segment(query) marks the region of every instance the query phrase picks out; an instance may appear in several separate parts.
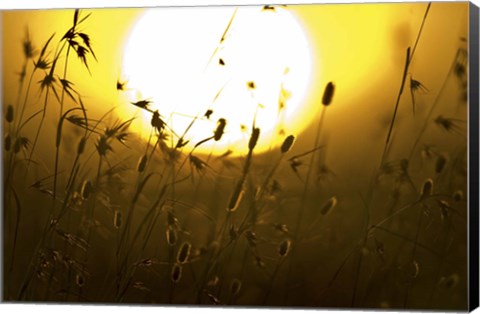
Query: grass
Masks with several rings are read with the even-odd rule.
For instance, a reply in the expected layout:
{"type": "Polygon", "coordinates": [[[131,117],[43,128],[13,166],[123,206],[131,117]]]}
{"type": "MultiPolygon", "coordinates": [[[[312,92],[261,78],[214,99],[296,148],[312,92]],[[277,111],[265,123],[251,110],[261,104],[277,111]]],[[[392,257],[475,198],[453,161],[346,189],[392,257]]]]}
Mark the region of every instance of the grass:
{"type": "MultiPolygon", "coordinates": [[[[336,105],[334,98],[347,92],[331,81],[321,88],[322,97],[312,143],[307,143],[304,135],[293,132],[279,135],[279,148],[272,145],[267,153],[258,153],[258,144],[268,135],[253,115],[250,128],[245,128],[244,154],[236,157],[231,150],[220,156],[198,152],[201,145],[227,142],[227,127],[231,122],[222,117],[212,123],[211,136],[190,144],[193,126],[202,119],[209,120],[214,110],[213,104],[203,104],[184,130],[173,130],[173,119],[151,109],[152,101],[146,99],[122,105],[135,107],[151,116],[151,129],[148,141],[142,139],[131,126],[134,118],[120,119],[115,108],[105,110],[102,116],[96,117],[88,110],[95,105],[69,79],[73,54],[78,57],[88,78],[95,66],[94,33],[86,35],[80,28],[96,17],[78,10],[73,11],[73,22],[59,31],[60,39],[54,34],[47,38],[39,53],[34,47],[34,36],[27,30],[23,44],[24,58],[15,103],[4,105],[4,271],[4,300],[22,301],[289,306],[449,309],[464,309],[466,305],[466,198],[466,132],[462,98],[455,105],[443,100],[449,95],[461,94],[465,76],[465,51],[460,48],[440,89],[431,91],[418,81],[412,61],[416,51],[422,49],[422,33],[432,6],[428,4],[412,49],[407,48],[400,85],[389,124],[382,131],[386,138],[381,152],[372,151],[372,158],[382,160],[365,186],[364,180],[353,180],[347,185],[343,176],[329,175],[346,171],[325,165],[326,137],[335,141],[337,126],[328,125],[326,111],[336,105]],[[414,107],[414,114],[407,116],[410,124],[398,120],[408,99],[414,107]],[[41,110],[33,110],[34,81],[41,96],[41,110]],[[54,151],[46,157],[40,143],[51,140],[54,151]],[[437,94],[430,103],[415,93],[420,92],[437,94]],[[55,133],[49,134],[44,129],[50,118],[55,124],[55,133]],[[404,97],[407,86],[410,79],[410,96],[404,97]],[[313,180],[329,173],[328,180],[313,180]],[[72,151],[66,148],[68,142],[74,143],[72,151]]],[[[214,62],[221,47],[227,45],[235,24],[235,10],[207,66],[227,66],[224,61],[214,62]]],[[[255,103],[255,90],[263,88],[248,80],[244,85],[255,103]]],[[[118,94],[128,90],[128,82],[117,81],[118,94]]],[[[265,15],[285,8],[265,6],[265,15]]],[[[281,99],[283,111],[289,99],[281,99]]]]}

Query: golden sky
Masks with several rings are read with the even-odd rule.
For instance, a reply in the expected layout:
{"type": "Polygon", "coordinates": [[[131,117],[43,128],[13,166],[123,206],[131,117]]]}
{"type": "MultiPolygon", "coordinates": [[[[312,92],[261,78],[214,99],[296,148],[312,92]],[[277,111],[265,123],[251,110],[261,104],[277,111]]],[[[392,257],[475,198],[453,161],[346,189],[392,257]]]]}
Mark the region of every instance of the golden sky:
{"type": "MultiPolygon", "coordinates": [[[[348,125],[348,128],[335,128],[336,144],[331,144],[330,151],[356,150],[355,144],[346,144],[361,128],[365,133],[374,132],[373,124],[391,113],[403,69],[406,48],[414,44],[427,3],[346,4],[304,5],[288,6],[287,10],[292,13],[306,34],[311,56],[311,76],[302,102],[308,109],[302,118],[295,122],[299,129],[307,129],[303,136],[308,136],[308,122],[318,115],[324,86],[331,80],[337,86],[334,105],[330,107],[326,128],[326,135],[337,125],[348,125]]],[[[130,31],[142,14],[144,9],[95,9],[83,10],[83,14],[92,13],[88,20],[83,23],[82,30],[89,34],[98,62],[89,58],[91,76],[78,59],[69,64],[69,77],[83,97],[90,111],[100,115],[114,105],[120,108],[130,107],[129,100],[121,96],[114,87],[117,78],[122,77],[124,49],[130,31]]],[[[411,67],[432,92],[438,90],[458,49],[461,37],[466,37],[468,10],[468,2],[433,3],[411,67]]],[[[14,102],[18,84],[17,75],[23,62],[21,44],[27,26],[35,46],[39,49],[52,33],[56,33],[54,41],[58,41],[70,24],[73,16],[73,10],[3,11],[3,61],[4,103],[14,102]]],[[[151,34],[152,41],[159,32],[173,30],[156,30],[151,34]]],[[[434,92],[423,96],[426,101],[434,97],[434,92]]],[[[192,21],[192,27],[201,21],[192,21]]]]}

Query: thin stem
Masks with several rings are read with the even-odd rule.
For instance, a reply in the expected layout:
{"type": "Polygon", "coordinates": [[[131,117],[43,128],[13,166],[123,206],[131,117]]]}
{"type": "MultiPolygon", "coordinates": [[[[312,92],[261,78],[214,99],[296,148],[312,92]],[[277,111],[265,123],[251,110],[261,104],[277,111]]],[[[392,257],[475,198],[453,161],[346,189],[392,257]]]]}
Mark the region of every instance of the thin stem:
{"type": "Polygon", "coordinates": [[[28,172],[32,157],[36,147],[39,137],[44,121],[46,114],[49,92],[50,88],[48,86],[47,89],[45,93],[44,108],[43,106],[42,116],[36,133],[34,141],[31,148],[29,157],[27,161],[26,173],[28,174],[28,172]]]}
{"type": "MultiPolygon", "coordinates": [[[[22,123],[27,101],[28,101],[29,95],[30,90],[33,77],[37,69],[35,66],[30,76],[26,91],[25,98],[22,107],[20,111],[19,118],[18,118],[16,127],[14,128],[16,131],[17,133],[20,129],[20,126],[22,123]]],[[[18,133],[15,134],[18,135],[18,133]]]]}
{"type": "MultiPolygon", "coordinates": [[[[316,153],[316,149],[319,145],[320,138],[321,132],[326,114],[327,106],[323,106],[320,116],[320,120],[318,125],[315,139],[312,150],[311,156],[310,163],[308,167],[307,174],[305,182],[300,206],[296,220],[295,227],[294,241],[295,243],[299,236],[302,219],[303,214],[305,210],[306,200],[308,193],[308,189],[312,172],[314,166],[316,153]]],[[[296,251],[295,246],[292,246],[291,257],[287,273],[287,284],[289,284],[293,265],[295,261],[296,251]]],[[[288,301],[288,289],[287,291],[287,303],[288,301]]]]}
{"type": "MultiPolygon", "coordinates": [[[[54,170],[53,191],[53,197],[54,201],[53,206],[55,206],[55,202],[57,190],[58,171],[59,159],[59,151],[61,143],[61,139],[56,146],[55,159],[54,170]]],[[[60,105],[59,120],[58,124],[62,118],[64,105],[65,95],[65,88],[66,88],[65,84],[62,84],[63,88],[62,89],[60,105]]],[[[71,49],[70,44],[67,49],[63,76],[63,80],[66,80],[67,74],[68,63],[70,50],[71,49]]]]}

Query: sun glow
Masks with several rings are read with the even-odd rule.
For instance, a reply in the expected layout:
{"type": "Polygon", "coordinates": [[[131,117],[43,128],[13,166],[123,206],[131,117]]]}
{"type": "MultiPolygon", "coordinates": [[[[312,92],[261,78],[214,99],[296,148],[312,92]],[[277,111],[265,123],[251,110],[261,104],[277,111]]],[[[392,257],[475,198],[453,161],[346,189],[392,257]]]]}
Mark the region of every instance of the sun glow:
{"type": "MultiPolygon", "coordinates": [[[[173,142],[177,141],[191,123],[194,117],[198,117],[184,137],[190,141],[190,147],[202,140],[212,136],[218,120],[222,118],[227,121],[224,136],[217,142],[211,140],[196,149],[205,152],[224,153],[228,148],[239,154],[244,152],[253,123],[262,130],[256,152],[264,151],[281,142],[285,136],[291,133],[298,134],[309,124],[311,115],[303,100],[309,87],[312,63],[307,38],[300,24],[292,14],[282,7],[269,8],[257,7],[206,7],[202,8],[171,8],[149,9],[141,16],[129,35],[125,48],[122,77],[127,80],[126,91],[130,103],[148,99],[151,111],[157,110],[172,132],[173,142]]],[[[137,114],[137,127],[147,138],[150,134],[152,113],[132,106],[125,107],[123,114],[129,117],[137,114]]]]}

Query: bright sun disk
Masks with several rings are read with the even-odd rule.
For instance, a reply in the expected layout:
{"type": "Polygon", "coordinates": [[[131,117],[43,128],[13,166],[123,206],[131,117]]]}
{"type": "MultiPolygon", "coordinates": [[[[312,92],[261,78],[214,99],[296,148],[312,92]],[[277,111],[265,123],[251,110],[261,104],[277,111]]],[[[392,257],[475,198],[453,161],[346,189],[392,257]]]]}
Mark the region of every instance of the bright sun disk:
{"type": "MultiPolygon", "coordinates": [[[[310,122],[311,111],[303,100],[309,86],[312,63],[308,41],[300,24],[288,10],[277,6],[274,10],[264,10],[260,7],[204,7],[200,8],[169,8],[149,9],[141,16],[129,35],[124,51],[123,75],[128,81],[128,97],[131,102],[147,99],[152,102],[150,109],[157,110],[173,132],[173,143],[178,140],[195,116],[199,117],[185,136],[185,140],[190,140],[190,150],[195,143],[212,136],[218,120],[223,117],[227,122],[224,135],[218,143],[212,140],[195,149],[206,153],[222,154],[229,148],[236,153],[245,153],[253,121],[261,130],[261,136],[255,152],[265,151],[281,142],[286,135],[300,133],[310,122]],[[213,111],[209,119],[203,115],[209,109],[213,111]]],[[[129,118],[133,115],[139,116],[136,126],[146,138],[150,135],[152,114],[132,105],[125,108],[123,114],[129,118]]]]}

